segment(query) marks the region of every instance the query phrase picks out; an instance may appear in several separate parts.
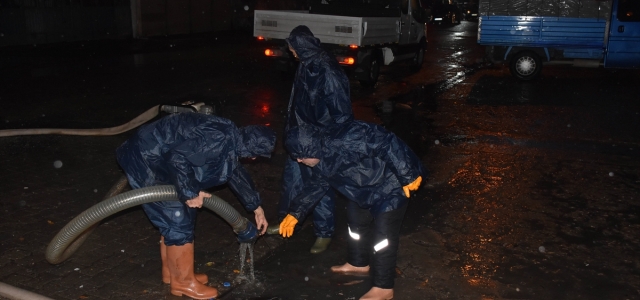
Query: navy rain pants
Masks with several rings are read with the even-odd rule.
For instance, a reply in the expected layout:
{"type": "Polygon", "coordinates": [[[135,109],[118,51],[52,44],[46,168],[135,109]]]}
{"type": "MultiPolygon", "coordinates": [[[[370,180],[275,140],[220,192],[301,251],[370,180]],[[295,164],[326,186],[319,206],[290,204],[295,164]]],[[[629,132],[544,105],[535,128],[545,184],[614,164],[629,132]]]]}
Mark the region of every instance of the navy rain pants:
{"type": "Polygon", "coordinates": [[[347,208],[347,214],[349,235],[348,242],[348,257],[347,262],[352,265],[358,267],[370,266],[370,272],[373,282],[373,286],[385,289],[390,289],[394,287],[395,275],[395,270],[399,241],[399,234],[402,222],[407,209],[407,204],[397,209],[383,213],[374,218],[369,210],[360,208],[356,202],[352,201],[348,201],[347,208]]]}
{"type": "MultiPolygon", "coordinates": [[[[143,210],[153,225],[159,229],[160,233],[165,239],[165,244],[169,246],[180,246],[194,241],[194,235],[197,212],[197,208],[191,208],[181,201],[162,201],[142,204],[143,210]]],[[[146,186],[142,183],[137,182],[133,177],[127,175],[130,186],[134,189],[138,189],[146,186]]],[[[145,160],[136,160],[134,161],[142,164],[145,160]]]]}

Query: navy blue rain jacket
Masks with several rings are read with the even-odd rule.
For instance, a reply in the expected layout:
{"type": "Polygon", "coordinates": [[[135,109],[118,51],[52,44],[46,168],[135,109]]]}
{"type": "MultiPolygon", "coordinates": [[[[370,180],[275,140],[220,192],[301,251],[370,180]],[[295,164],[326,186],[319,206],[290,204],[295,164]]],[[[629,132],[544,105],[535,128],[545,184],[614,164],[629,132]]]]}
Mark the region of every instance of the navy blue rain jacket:
{"type": "Polygon", "coordinates": [[[318,128],[307,126],[296,127],[289,131],[285,145],[293,158],[319,158],[320,162],[313,169],[312,178],[305,185],[302,191],[292,202],[290,214],[300,220],[322,197],[331,186],[356,203],[362,208],[370,210],[374,216],[399,208],[408,201],[404,194],[402,187],[411,183],[420,176],[425,177],[426,172],[416,154],[401,140],[397,136],[378,125],[360,121],[354,121],[347,124],[332,126],[321,132],[318,128]]]}
{"type": "Polygon", "coordinates": [[[333,56],[321,48],[319,39],[315,38],[307,26],[302,25],[293,29],[286,41],[296,51],[300,63],[297,69],[288,109],[287,129],[303,124],[310,124],[320,127],[353,120],[353,114],[351,105],[349,81],[344,71],[333,56]]]}
{"type": "MultiPolygon", "coordinates": [[[[308,27],[301,25],[293,29],[286,41],[295,51],[300,62],[296,73],[288,106],[287,119],[285,126],[285,133],[291,128],[300,125],[313,125],[321,128],[330,125],[352,121],[353,117],[350,95],[350,86],[348,78],[334,56],[321,48],[320,40],[315,37],[308,27]]],[[[289,209],[289,205],[299,193],[303,182],[302,178],[306,178],[306,174],[295,161],[287,161],[285,167],[283,175],[283,193],[279,205],[279,214],[286,213],[289,209]]],[[[316,210],[314,214],[314,222],[317,236],[329,237],[333,232],[333,215],[330,208],[316,210]]],[[[333,199],[329,197],[321,205],[332,205],[333,199]]]]}
{"type": "Polygon", "coordinates": [[[252,180],[247,172],[237,159],[241,157],[270,156],[275,144],[275,133],[264,126],[248,126],[239,128],[230,120],[215,116],[193,113],[182,113],[167,116],[154,122],[140,127],[136,134],[126,141],[116,150],[118,162],[125,172],[132,187],[137,188],[159,185],[174,185],[181,202],[195,198],[202,190],[227,183],[247,210],[252,211],[261,205],[261,200],[252,180]]]}

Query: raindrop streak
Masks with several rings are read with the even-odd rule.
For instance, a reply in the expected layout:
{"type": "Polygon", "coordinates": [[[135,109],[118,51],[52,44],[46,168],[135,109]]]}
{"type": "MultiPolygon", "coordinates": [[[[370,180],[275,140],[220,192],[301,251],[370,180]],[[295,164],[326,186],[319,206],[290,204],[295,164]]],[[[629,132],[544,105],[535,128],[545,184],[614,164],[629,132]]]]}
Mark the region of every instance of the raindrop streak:
{"type": "Polygon", "coordinates": [[[255,282],[254,264],[253,249],[253,243],[240,243],[239,251],[240,253],[240,273],[238,277],[243,277],[251,282],[255,282]],[[250,255],[250,260],[249,267],[250,273],[248,277],[244,272],[244,268],[246,260],[246,256],[247,250],[250,255]]]}

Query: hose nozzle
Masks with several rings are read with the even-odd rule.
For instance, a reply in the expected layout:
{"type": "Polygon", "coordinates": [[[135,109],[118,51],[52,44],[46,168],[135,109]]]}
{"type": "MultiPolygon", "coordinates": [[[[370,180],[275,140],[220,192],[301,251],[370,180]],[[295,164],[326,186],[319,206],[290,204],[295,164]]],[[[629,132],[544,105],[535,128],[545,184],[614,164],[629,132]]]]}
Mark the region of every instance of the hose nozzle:
{"type": "Polygon", "coordinates": [[[210,105],[206,105],[203,103],[197,103],[195,104],[171,105],[161,105],[159,109],[163,112],[171,114],[178,113],[188,113],[186,112],[195,113],[199,113],[209,115],[215,114],[215,108],[210,105]]]}
{"type": "Polygon", "coordinates": [[[240,243],[250,243],[254,242],[257,238],[258,237],[258,233],[257,229],[254,224],[250,222],[247,220],[246,224],[247,224],[246,228],[237,233],[237,238],[240,243]]]}

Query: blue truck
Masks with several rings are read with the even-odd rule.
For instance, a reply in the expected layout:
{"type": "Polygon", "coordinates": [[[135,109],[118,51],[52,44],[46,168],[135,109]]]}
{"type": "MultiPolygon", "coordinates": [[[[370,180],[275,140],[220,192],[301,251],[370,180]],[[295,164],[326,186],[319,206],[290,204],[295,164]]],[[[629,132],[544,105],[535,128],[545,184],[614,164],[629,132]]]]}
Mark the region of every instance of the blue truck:
{"type": "Polygon", "coordinates": [[[567,64],[584,67],[623,68],[640,68],[640,0],[480,0],[479,7],[478,43],[486,48],[486,57],[493,62],[504,62],[509,64],[511,74],[522,80],[533,80],[540,75],[543,64],[567,64]]]}

